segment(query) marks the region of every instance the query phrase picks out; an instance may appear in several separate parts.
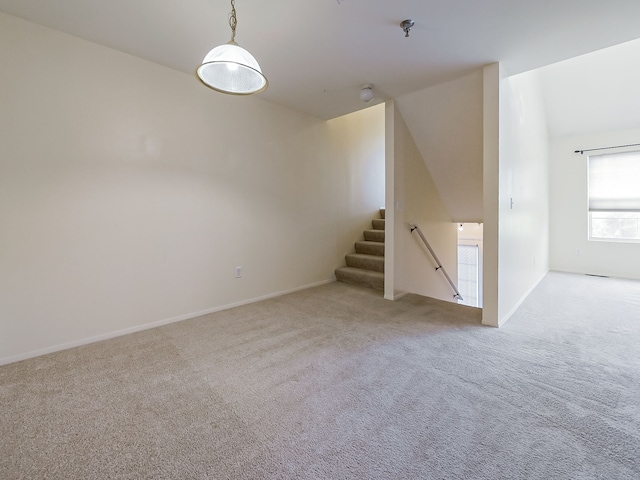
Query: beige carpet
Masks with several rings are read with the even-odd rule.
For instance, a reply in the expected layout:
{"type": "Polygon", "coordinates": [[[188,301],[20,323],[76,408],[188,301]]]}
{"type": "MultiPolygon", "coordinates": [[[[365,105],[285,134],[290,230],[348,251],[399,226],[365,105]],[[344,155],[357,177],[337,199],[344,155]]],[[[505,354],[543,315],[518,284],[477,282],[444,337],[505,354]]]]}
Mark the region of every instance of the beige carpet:
{"type": "Polygon", "coordinates": [[[10,365],[0,367],[0,479],[201,479],[640,479],[640,282],[550,273],[503,329],[482,327],[478,310],[411,295],[393,303],[382,299],[378,293],[339,282],[188,321],[10,365]]]}

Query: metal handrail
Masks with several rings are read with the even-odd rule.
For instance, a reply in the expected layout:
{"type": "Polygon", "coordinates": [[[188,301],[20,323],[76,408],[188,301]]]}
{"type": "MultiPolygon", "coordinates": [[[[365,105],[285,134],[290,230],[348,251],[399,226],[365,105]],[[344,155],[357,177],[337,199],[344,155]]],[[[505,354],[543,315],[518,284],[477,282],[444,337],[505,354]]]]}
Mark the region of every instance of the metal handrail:
{"type": "Polygon", "coordinates": [[[410,230],[412,234],[415,229],[417,232],[437,264],[436,271],[441,270],[447,280],[455,293],[454,298],[459,298],[457,299],[463,300],[463,298],[458,290],[447,273],[445,268],[442,265],[439,259],[432,248],[419,227],[415,224],[409,224],[410,230]]]}

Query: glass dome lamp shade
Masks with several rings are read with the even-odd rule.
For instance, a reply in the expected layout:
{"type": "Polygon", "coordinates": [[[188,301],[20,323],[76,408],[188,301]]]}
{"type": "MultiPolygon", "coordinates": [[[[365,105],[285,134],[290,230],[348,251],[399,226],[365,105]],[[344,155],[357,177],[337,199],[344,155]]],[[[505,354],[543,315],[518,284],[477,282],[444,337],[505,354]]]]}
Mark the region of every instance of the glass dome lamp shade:
{"type": "Polygon", "coordinates": [[[261,92],[267,88],[268,82],[255,58],[246,50],[238,45],[233,40],[226,44],[215,47],[204,57],[202,64],[196,71],[198,78],[207,86],[217,91],[230,94],[247,95],[261,92]]]}
{"type": "Polygon", "coordinates": [[[373,96],[373,90],[372,92],[373,85],[369,84],[365,84],[362,88],[360,95],[360,100],[366,103],[367,103],[372,100],[373,96]]]}
{"type": "Polygon", "coordinates": [[[228,43],[214,48],[207,54],[196,71],[197,76],[203,84],[219,92],[238,95],[247,95],[261,92],[267,88],[268,82],[255,58],[247,51],[238,45],[235,41],[237,22],[235,6],[235,0],[231,0],[232,10],[229,19],[229,23],[232,33],[231,39],[228,43]]]}

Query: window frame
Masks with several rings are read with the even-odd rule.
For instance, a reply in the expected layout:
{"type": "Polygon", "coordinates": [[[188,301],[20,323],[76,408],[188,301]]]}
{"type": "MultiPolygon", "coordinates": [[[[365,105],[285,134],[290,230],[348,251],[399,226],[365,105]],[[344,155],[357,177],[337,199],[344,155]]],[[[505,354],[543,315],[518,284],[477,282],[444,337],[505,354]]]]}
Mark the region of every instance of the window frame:
{"type": "MultiPolygon", "coordinates": [[[[597,156],[614,155],[626,153],[634,153],[639,157],[638,161],[640,162],[640,150],[637,145],[632,147],[627,147],[617,148],[615,152],[609,153],[596,153],[587,156],[586,168],[587,186],[586,204],[587,222],[587,237],[588,241],[593,242],[618,243],[640,243],[640,226],[638,229],[637,234],[637,238],[625,238],[607,237],[593,236],[593,214],[600,213],[597,211],[592,212],[590,208],[590,160],[592,156],[597,156]]],[[[640,210],[637,214],[640,223],[640,210]]],[[[617,212],[608,212],[612,214],[617,212]]]]}

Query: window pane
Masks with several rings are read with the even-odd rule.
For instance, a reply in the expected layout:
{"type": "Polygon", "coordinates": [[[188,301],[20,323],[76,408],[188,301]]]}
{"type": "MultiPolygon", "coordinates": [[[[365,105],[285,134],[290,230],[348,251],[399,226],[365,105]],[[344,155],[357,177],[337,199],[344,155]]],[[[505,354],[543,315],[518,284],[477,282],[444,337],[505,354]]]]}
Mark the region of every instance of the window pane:
{"type": "Polygon", "coordinates": [[[591,226],[590,237],[596,239],[640,240],[640,212],[590,212],[590,224],[591,226]]]}

